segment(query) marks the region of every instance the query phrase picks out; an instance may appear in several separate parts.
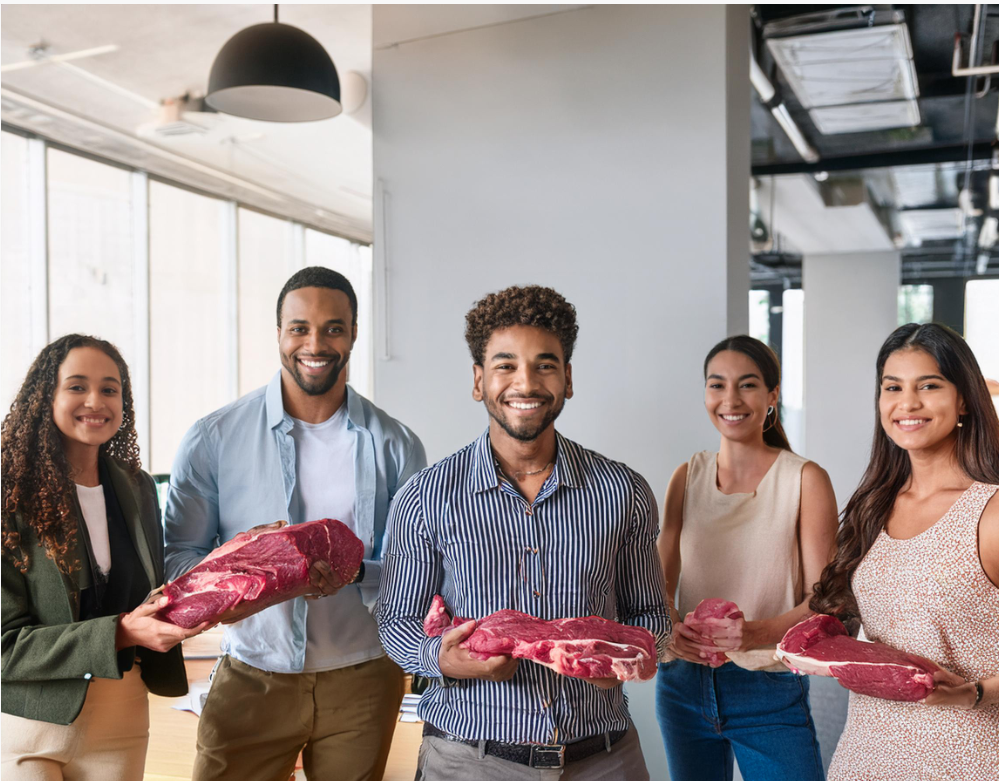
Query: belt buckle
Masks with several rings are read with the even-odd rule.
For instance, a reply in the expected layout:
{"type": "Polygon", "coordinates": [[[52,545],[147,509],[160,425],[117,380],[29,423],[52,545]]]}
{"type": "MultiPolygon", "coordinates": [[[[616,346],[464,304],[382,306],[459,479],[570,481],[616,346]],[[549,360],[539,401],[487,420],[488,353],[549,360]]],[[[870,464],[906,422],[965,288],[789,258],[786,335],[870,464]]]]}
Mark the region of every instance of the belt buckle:
{"type": "Polygon", "coordinates": [[[530,766],[534,768],[560,768],[564,767],[564,761],[565,745],[543,745],[535,744],[531,746],[530,766]]]}

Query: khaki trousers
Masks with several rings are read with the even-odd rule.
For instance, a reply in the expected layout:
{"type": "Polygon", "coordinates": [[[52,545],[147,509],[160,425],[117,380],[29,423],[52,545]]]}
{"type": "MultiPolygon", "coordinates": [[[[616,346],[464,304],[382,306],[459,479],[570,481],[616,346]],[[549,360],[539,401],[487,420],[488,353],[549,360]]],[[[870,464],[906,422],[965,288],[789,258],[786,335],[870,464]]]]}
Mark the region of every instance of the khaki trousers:
{"type": "Polygon", "coordinates": [[[625,736],[613,746],[610,752],[602,751],[585,759],[568,763],[561,769],[537,769],[488,755],[481,755],[478,748],[435,737],[425,737],[420,748],[416,781],[452,781],[456,779],[473,779],[477,781],[580,781],[650,781],[644,759],[637,730],[632,726],[625,736]]]}
{"type": "Polygon", "coordinates": [[[287,781],[293,772],[296,760],[302,748],[306,777],[314,781],[379,781],[383,775],[404,691],[404,677],[401,669],[386,656],[340,669],[317,673],[288,674],[265,672],[225,655],[219,662],[200,721],[193,781],[287,781]]]}
{"type": "Polygon", "coordinates": [[[71,725],[61,725],[5,714],[0,715],[0,771],[5,781],[142,781],[149,734],[149,717],[147,689],[136,666],[120,680],[92,678],[81,713],[71,725]]]}

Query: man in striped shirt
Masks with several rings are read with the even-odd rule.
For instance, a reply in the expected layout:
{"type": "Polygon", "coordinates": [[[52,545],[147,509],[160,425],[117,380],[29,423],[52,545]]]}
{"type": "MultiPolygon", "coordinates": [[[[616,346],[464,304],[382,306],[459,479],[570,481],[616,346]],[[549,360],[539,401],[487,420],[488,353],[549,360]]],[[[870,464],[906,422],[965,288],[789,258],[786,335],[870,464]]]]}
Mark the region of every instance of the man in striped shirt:
{"type": "Polygon", "coordinates": [[[589,681],[562,676],[545,667],[502,655],[478,661],[459,645],[475,629],[472,621],[436,637],[426,637],[421,624],[434,596],[441,593],[452,615],[482,617],[502,609],[518,610],[546,620],[595,615],[650,629],[662,656],[671,628],[655,544],[658,528],[656,502],[645,480],[631,469],[584,448],[555,432],[554,422],[573,392],[570,360],[577,332],[574,307],[553,289],[533,286],[512,288],[484,297],[466,316],[466,337],[474,362],[473,398],[484,403],[489,415],[489,429],[473,443],[416,475],[396,497],[390,515],[376,618],[386,652],[406,670],[432,679],[418,709],[425,723],[417,779],[474,778],[478,781],[547,778],[555,767],[570,779],[648,778],[637,735],[618,679],[589,681]]]}

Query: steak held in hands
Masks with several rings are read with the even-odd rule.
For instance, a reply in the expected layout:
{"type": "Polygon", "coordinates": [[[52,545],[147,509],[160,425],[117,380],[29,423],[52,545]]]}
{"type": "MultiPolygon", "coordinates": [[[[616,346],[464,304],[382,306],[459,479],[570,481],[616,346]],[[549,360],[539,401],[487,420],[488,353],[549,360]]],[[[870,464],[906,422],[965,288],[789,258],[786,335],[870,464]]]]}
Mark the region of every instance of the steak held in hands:
{"type": "MultiPolygon", "coordinates": [[[[657,656],[654,636],[645,628],[625,625],[594,616],[547,621],[515,610],[502,610],[476,621],[476,630],[459,646],[467,649],[474,658],[483,659],[499,655],[506,655],[535,662],[566,676],[587,679],[616,678],[622,681],[651,679],[656,674],[657,656]]],[[[453,626],[457,626],[470,619],[451,620],[442,596],[436,595],[424,623],[424,632],[430,636],[437,636],[453,626]]]]}
{"type": "Polygon", "coordinates": [[[798,673],[835,677],[841,685],[852,691],[881,699],[912,702],[922,700],[934,689],[933,673],[940,669],[937,664],[922,657],[907,653],[881,643],[865,642],[852,638],[839,620],[830,615],[816,615],[791,627],[777,647],[776,656],[791,670],[798,673]]]}
{"type": "Polygon", "coordinates": [[[738,649],[725,646],[725,641],[733,632],[738,620],[743,619],[743,614],[733,602],[717,598],[709,598],[701,601],[694,610],[684,618],[684,624],[696,631],[713,644],[703,647],[709,666],[716,667],[729,661],[724,651],[738,649]]]}
{"type": "Polygon", "coordinates": [[[363,558],[363,543],[340,521],[325,519],[268,530],[255,534],[240,533],[205,557],[198,565],[166,586],[162,592],[170,602],[156,614],[158,618],[185,628],[192,628],[205,621],[214,621],[231,609],[243,603],[251,603],[262,608],[313,592],[309,572],[315,561],[326,561],[335,577],[344,585],[356,578],[363,558]]]}

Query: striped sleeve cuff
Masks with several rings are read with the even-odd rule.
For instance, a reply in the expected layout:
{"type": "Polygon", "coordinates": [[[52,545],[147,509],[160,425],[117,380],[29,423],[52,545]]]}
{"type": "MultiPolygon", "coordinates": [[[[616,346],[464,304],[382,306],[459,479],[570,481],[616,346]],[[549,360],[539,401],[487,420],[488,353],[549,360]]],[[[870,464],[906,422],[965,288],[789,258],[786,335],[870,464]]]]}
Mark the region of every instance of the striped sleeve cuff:
{"type": "Polygon", "coordinates": [[[426,637],[421,641],[419,651],[419,659],[421,668],[420,673],[428,677],[435,678],[442,678],[443,676],[439,664],[439,656],[442,643],[442,636],[426,637]]]}

